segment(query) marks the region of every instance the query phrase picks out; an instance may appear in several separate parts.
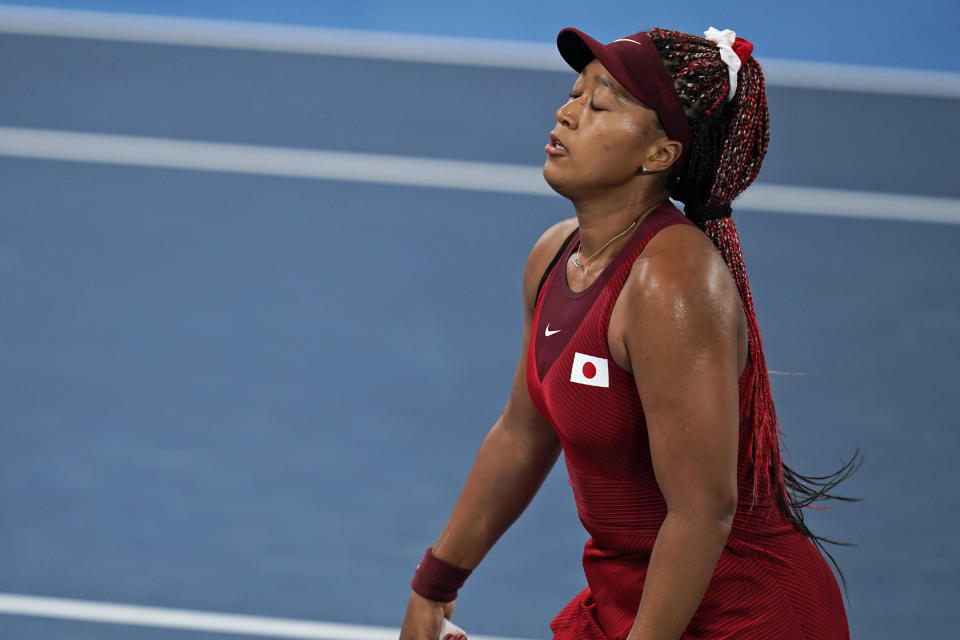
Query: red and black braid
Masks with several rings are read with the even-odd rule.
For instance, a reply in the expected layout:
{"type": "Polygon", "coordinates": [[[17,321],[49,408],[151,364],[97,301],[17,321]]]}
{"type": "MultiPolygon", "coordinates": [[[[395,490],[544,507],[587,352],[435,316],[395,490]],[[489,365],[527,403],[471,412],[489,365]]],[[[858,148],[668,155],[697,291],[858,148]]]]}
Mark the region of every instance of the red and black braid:
{"type": "Polygon", "coordinates": [[[761,483],[771,483],[781,510],[799,531],[811,538],[832,561],[843,579],[843,575],[833,557],[823,546],[822,542],[841,543],[813,534],[804,523],[803,508],[817,501],[829,499],[852,500],[830,492],[856,470],[856,455],[839,470],[826,476],[804,476],[792,470],[782,461],[780,428],[773,401],[756,314],[736,225],[729,213],[731,204],[756,178],[769,145],[770,127],[763,74],[756,60],[748,58],[738,73],[736,94],[727,102],[730,85],[728,69],[714,43],[704,38],[666,29],[653,29],[649,33],[665,64],[692,128],[693,136],[686,168],[668,177],[671,196],[684,204],[688,215],[715,244],[734,277],[747,319],[749,335],[749,354],[753,364],[752,401],[747,410],[753,415],[741,417],[756,425],[751,453],[754,467],[753,496],[757,495],[761,483]]]}

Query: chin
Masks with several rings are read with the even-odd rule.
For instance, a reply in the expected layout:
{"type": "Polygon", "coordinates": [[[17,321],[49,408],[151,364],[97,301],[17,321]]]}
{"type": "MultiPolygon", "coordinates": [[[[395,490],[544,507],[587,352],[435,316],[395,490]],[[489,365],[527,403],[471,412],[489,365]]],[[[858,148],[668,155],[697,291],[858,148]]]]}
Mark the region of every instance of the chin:
{"type": "Polygon", "coordinates": [[[555,167],[551,167],[549,161],[544,164],[543,171],[543,176],[548,185],[558,194],[568,199],[572,199],[572,185],[566,183],[561,176],[558,176],[555,167]]]}

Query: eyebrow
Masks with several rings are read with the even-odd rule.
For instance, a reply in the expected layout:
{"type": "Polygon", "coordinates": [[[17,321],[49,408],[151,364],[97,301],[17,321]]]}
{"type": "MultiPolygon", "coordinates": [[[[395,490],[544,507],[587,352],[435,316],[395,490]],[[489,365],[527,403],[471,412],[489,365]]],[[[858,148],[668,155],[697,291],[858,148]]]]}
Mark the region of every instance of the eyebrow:
{"type": "Polygon", "coordinates": [[[609,90],[616,96],[632,103],[640,103],[640,101],[621,87],[613,85],[609,79],[604,75],[598,73],[593,76],[597,82],[609,90]]]}
{"type": "Polygon", "coordinates": [[[594,78],[602,85],[612,91],[616,93],[617,91],[607,77],[599,74],[595,74],[594,78]]]}

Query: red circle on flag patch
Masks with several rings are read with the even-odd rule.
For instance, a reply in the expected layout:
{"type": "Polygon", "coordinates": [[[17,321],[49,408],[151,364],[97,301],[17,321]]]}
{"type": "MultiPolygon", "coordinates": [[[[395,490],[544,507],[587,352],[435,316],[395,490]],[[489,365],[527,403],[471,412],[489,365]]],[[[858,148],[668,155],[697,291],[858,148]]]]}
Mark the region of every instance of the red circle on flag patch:
{"type": "Polygon", "coordinates": [[[582,372],[585,378],[590,379],[596,375],[597,371],[596,366],[590,362],[583,363],[582,372]]]}

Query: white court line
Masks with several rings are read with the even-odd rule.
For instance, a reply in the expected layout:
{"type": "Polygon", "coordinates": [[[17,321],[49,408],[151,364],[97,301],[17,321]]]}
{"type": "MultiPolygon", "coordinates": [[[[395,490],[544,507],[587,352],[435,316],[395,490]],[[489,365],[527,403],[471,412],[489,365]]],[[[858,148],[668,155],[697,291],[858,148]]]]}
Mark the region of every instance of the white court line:
{"type": "Polygon", "coordinates": [[[126,136],[0,127],[0,155],[61,160],[197,170],[205,170],[288,177],[310,178],[541,195],[553,193],[543,181],[539,167],[361,153],[341,152],[126,136]]]}
{"type": "Polygon", "coordinates": [[[121,13],[0,5],[0,32],[31,35],[71,37],[160,44],[197,46],[277,52],[342,56],[420,62],[557,71],[569,69],[554,48],[540,43],[419,35],[239,21],[130,14],[121,13]]]}
{"type": "MultiPolygon", "coordinates": [[[[289,619],[154,607],[0,593],[0,614],[18,615],[104,623],[121,624],[280,638],[293,638],[317,640],[397,640],[400,629],[394,628],[319,622],[289,619]]],[[[470,634],[471,640],[521,640],[515,639],[470,634]]]]}
{"type": "Polygon", "coordinates": [[[752,185],[733,204],[734,209],[755,210],[767,212],[791,213],[837,217],[852,217],[870,219],[960,224],[960,199],[886,193],[779,185],[757,183],[752,185]]]}
{"type": "MultiPolygon", "coordinates": [[[[314,150],[33,129],[0,127],[0,156],[100,163],[287,177],[337,180],[542,196],[556,195],[542,179],[541,167],[389,155],[314,150]]],[[[761,183],[750,187],[734,204],[735,209],[775,212],[960,224],[960,199],[765,184],[761,183]]]]}
{"type": "MultiPolygon", "coordinates": [[[[0,5],[0,32],[33,35],[84,38],[133,42],[341,56],[449,64],[570,72],[552,44],[516,41],[406,34],[221,20],[0,5]]],[[[760,59],[768,86],[777,86],[949,98],[960,98],[960,73],[785,60],[764,57],[760,59]]]]}

